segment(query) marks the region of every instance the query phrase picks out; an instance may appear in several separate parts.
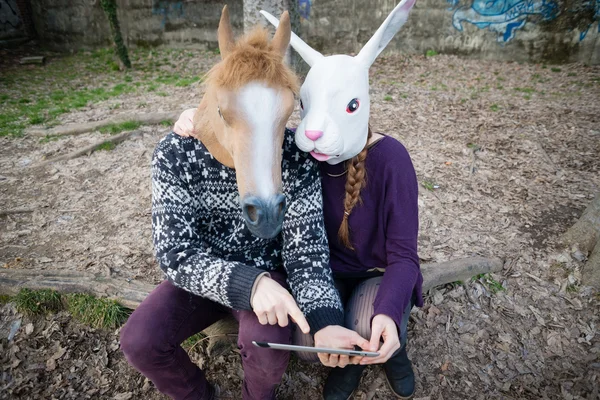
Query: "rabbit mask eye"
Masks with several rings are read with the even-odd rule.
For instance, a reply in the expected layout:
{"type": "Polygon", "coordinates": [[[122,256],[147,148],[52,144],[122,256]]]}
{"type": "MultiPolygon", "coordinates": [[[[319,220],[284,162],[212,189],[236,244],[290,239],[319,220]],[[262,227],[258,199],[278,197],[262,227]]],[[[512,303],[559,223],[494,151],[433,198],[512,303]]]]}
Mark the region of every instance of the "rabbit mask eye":
{"type": "Polygon", "coordinates": [[[347,113],[351,114],[358,110],[360,103],[358,99],[356,98],[354,99],[352,99],[348,104],[346,110],[347,113]]]}
{"type": "Polygon", "coordinates": [[[304,110],[304,106],[302,100],[300,100],[300,106],[301,110],[304,110]]]}

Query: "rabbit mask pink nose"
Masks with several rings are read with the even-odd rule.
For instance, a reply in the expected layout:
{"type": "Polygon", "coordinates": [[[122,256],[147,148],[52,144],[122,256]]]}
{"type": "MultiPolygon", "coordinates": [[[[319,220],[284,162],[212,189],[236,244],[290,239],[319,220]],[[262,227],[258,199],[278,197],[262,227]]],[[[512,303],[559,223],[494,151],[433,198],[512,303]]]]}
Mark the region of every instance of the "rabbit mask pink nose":
{"type": "Polygon", "coordinates": [[[310,140],[315,141],[321,137],[323,136],[323,131],[317,130],[305,130],[305,134],[310,140]]]}

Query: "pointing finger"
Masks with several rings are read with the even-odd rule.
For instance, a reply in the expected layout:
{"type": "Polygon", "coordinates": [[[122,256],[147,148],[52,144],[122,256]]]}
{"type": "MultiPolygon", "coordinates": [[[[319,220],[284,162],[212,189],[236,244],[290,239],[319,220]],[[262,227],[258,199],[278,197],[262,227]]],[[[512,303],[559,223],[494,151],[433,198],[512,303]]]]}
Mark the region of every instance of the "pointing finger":
{"type": "Polygon", "coordinates": [[[308,334],[310,331],[310,327],[305,317],[301,311],[295,303],[291,304],[290,302],[287,306],[287,313],[291,316],[303,333],[308,334]]]}

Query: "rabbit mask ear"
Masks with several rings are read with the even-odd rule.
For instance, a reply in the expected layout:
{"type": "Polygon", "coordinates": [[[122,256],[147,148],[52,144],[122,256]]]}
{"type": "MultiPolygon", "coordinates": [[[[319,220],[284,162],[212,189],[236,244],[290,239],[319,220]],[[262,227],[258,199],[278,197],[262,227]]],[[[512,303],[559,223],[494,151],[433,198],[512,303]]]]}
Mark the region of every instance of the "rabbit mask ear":
{"type": "MultiPolygon", "coordinates": [[[[316,61],[323,58],[323,55],[317,51],[313,49],[301,39],[294,33],[292,31],[290,44],[296,51],[304,60],[308,65],[312,67],[316,61]]],[[[260,13],[273,25],[277,28],[279,24],[279,20],[268,12],[261,10],[260,13]]]]}
{"type": "Polygon", "coordinates": [[[380,27],[372,37],[365,45],[356,57],[359,62],[368,68],[370,67],[377,57],[385,48],[394,36],[406,22],[410,11],[415,3],[416,0],[402,0],[389,15],[380,27]]]}

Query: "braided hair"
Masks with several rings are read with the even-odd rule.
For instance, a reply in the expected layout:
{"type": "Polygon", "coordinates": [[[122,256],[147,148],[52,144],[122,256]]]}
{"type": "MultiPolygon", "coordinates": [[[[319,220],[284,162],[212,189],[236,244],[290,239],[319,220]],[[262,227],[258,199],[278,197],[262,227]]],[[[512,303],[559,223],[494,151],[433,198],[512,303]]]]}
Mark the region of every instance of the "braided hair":
{"type": "Polygon", "coordinates": [[[363,203],[359,193],[366,183],[366,173],[365,162],[368,150],[368,141],[372,136],[372,132],[369,125],[367,142],[361,152],[347,162],[347,180],[345,186],[344,212],[341,224],[338,233],[338,239],[348,249],[354,250],[350,238],[348,219],[353,209],[357,203],[363,203]]]}

